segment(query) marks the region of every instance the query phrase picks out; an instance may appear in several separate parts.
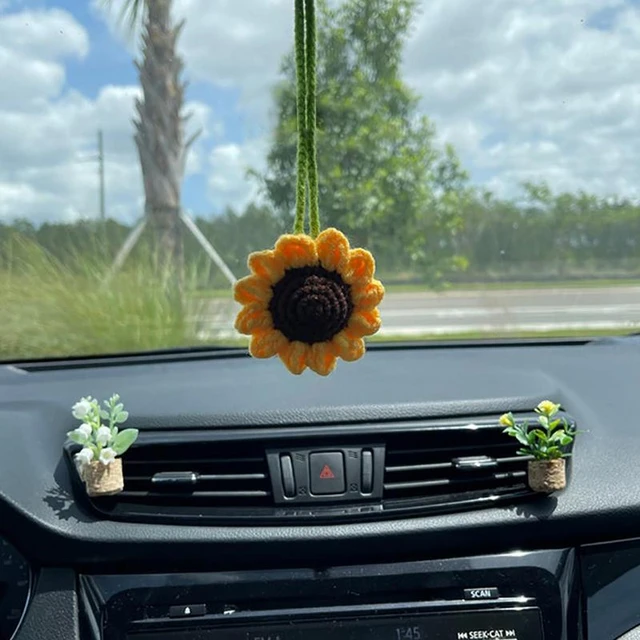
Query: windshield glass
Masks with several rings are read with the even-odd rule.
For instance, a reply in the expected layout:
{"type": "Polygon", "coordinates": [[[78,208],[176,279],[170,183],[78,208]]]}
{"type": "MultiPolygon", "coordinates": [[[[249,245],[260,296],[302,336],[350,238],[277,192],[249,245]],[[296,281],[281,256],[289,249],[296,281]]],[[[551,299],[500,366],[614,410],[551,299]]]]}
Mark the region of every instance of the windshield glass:
{"type": "MultiPolygon", "coordinates": [[[[344,231],[353,247],[366,247],[376,258],[376,276],[386,285],[381,328],[371,341],[540,336],[590,336],[627,333],[640,326],[640,205],[636,138],[640,129],[640,3],[633,0],[492,0],[317,0],[317,149],[321,223],[344,231]]],[[[296,191],[296,113],[293,0],[46,0],[0,0],[0,360],[139,351],[198,345],[247,345],[233,325],[240,306],[233,300],[233,283],[248,274],[247,254],[272,247],[280,234],[292,232],[296,191]]]]}

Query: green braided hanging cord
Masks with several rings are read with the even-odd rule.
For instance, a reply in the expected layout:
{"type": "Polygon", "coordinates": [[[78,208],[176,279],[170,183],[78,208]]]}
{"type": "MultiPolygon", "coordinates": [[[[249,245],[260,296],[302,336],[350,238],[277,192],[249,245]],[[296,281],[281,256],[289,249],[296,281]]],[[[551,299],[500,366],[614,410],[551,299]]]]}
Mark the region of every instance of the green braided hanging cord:
{"type": "Polygon", "coordinates": [[[305,33],[306,55],[306,77],[307,97],[306,102],[307,144],[306,149],[309,192],[309,207],[310,235],[315,238],[320,232],[319,199],[318,173],[316,143],[316,92],[317,88],[316,71],[316,33],[315,0],[305,0],[305,11],[306,29],[305,33]]]}
{"type": "Polygon", "coordinates": [[[296,75],[297,103],[296,107],[297,113],[297,129],[298,133],[297,154],[296,214],[295,214],[294,233],[299,234],[304,233],[305,205],[306,198],[307,180],[306,127],[306,73],[304,0],[295,0],[295,53],[296,75]]]}
{"type": "Polygon", "coordinates": [[[314,238],[320,233],[319,195],[316,142],[316,92],[317,88],[316,73],[316,33],[315,0],[295,0],[295,48],[297,99],[297,120],[298,134],[297,157],[296,212],[293,233],[304,233],[304,224],[307,192],[309,197],[309,234],[314,238]]]}

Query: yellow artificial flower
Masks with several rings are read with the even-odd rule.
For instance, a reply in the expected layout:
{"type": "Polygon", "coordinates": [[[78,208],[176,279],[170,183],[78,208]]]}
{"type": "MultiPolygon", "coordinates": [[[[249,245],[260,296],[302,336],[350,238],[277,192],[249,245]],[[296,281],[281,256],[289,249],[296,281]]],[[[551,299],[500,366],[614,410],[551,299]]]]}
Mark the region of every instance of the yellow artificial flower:
{"type": "Polygon", "coordinates": [[[320,233],[315,240],[305,234],[286,234],[277,239],[274,249],[252,253],[247,260],[251,275],[236,282],[233,298],[243,306],[236,319],[235,327],[238,332],[251,336],[249,351],[255,358],[269,358],[277,354],[291,373],[300,374],[308,367],[320,375],[328,375],[335,367],[338,356],[347,362],[359,359],[366,352],[363,338],[377,332],[381,324],[378,307],[384,295],[384,286],[374,277],[375,263],[371,253],[361,248],[351,249],[345,235],[336,229],[330,228],[320,233]]]}
{"type": "Polygon", "coordinates": [[[506,413],[502,415],[501,415],[499,419],[499,422],[501,426],[508,427],[514,426],[514,422],[513,417],[510,413],[506,413]]]}
{"type": "Polygon", "coordinates": [[[560,408],[560,404],[556,404],[549,400],[544,400],[537,405],[536,411],[541,414],[548,417],[552,417],[560,408]]]}

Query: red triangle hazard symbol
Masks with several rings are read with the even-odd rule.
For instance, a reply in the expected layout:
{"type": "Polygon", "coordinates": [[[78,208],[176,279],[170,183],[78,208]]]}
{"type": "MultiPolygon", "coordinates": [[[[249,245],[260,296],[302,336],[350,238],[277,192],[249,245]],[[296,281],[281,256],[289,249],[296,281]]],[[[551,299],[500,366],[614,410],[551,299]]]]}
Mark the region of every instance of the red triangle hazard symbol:
{"type": "Polygon", "coordinates": [[[332,470],[329,466],[328,464],[325,464],[321,471],[320,476],[318,476],[322,479],[331,479],[335,478],[335,476],[332,470]]]}

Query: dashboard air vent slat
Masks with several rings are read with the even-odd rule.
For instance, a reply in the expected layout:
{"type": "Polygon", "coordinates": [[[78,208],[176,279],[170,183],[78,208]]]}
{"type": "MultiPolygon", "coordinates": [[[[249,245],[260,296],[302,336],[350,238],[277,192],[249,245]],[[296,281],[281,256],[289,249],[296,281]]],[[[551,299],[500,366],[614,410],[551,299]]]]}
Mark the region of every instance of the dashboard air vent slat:
{"type": "MultiPolygon", "coordinates": [[[[200,498],[246,498],[267,497],[271,494],[266,491],[193,491],[188,493],[189,500],[200,498]]],[[[155,499],[162,499],[170,497],[178,497],[182,500],[185,496],[185,492],[162,492],[162,494],[155,494],[149,491],[134,491],[124,490],[119,495],[120,499],[134,498],[155,499]]]]}

